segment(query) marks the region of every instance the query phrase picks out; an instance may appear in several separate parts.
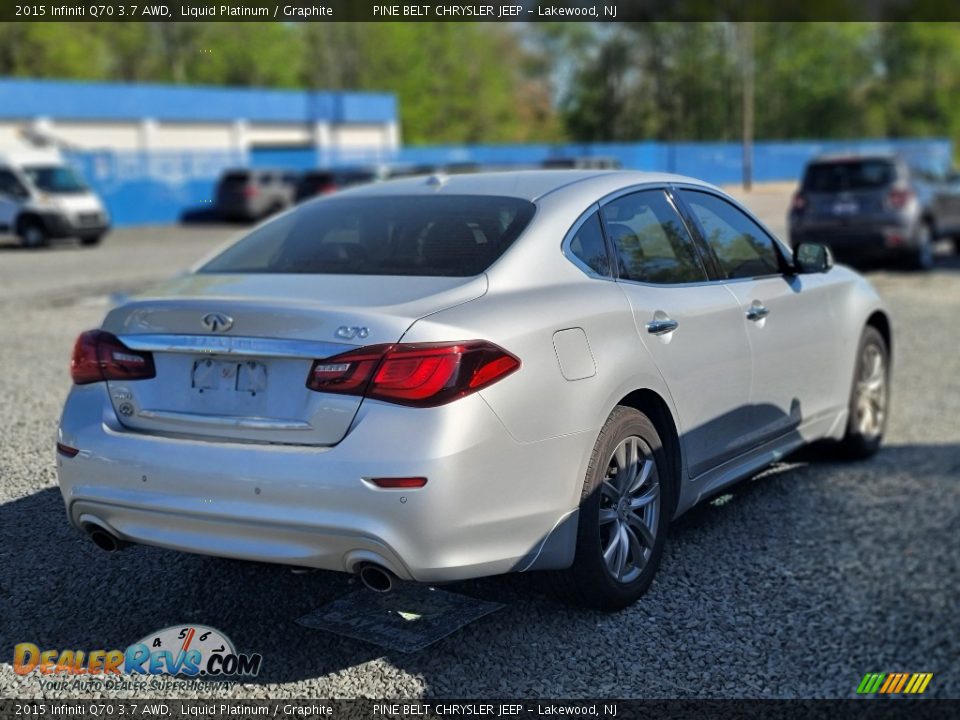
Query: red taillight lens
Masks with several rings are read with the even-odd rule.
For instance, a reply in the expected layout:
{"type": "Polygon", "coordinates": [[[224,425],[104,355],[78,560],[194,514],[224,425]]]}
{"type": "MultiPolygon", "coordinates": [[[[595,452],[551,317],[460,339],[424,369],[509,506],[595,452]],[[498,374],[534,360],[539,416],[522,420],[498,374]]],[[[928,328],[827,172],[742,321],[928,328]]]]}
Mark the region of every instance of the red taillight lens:
{"type": "Polygon", "coordinates": [[[306,386],[314,391],[358,395],[410,406],[431,407],[447,403],[488,386],[520,368],[520,360],[494,344],[484,341],[468,341],[447,343],[379,345],[362,348],[330,358],[314,361],[306,386]]]}
{"type": "Polygon", "coordinates": [[[129,349],[112,334],[97,330],[82,333],[76,341],[71,362],[71,376],[75,384],[85,384],[108,380],[128,380],[147,379],[155,376],[155,369],[152,357],[149,353],[140,352],[129,349]]]}
{"type": "Polygon", "coordinates": [[[244,187],[242,194],[245,198],[250,198],[256,197],[259,193],[259,188],[253,185],[248,185],[244,187]]]}
{"type": "Polygon", "coordinates": [[[393,477],[389,478],[371,478],[370,481],[378,487],[388,489],[411,489],[424,487],[427,482],[427,478],[423,477],[393,477]]]}
{"type": "Polygon", "coordinates": [[[913,199],[914,193],[907,189],[895,189],[890,191],[887,197],[888,204],[895,209],[902,209],[913,199]]]}
{"type": "Polygon", "coordinates": [[[318,185],[317,189],[317,193],[321,195],[325,195],[335,193],[337,189],[336,183],[328,182],[318,185]]]}
{"type": "Polygon", "coordinates": [[[792,209],[795,211],[801,211],[805,209],[807,204],[807,200],[805,196],[800,193],[794,195],[792,202],[792,209]]]}

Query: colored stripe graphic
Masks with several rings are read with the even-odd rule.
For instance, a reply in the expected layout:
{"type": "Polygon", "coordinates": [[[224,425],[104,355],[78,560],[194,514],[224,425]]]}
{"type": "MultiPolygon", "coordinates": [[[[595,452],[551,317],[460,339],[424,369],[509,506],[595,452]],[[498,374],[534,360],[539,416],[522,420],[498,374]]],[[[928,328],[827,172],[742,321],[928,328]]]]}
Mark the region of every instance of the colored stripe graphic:
{"type": "Polygon", "coordinates": [[[888,675],[886,680],[883,684],[879,691],[881,694],[885,694],[889,692],[893,685],[898,681],[899,677],[899,673],[892,673],[888,675]]]}
{"type": "Polygon", "coordinates": [[[871,694],[876,692],[884,678],[886,674],[878,673],[867,673],[864,677],[857,689],[857,694],[871,694]]]}
{"type": "Polygon", "coordinates": [[[866,673],[857,688],[857,694],[872,694],[876,693],[885,694],[923,694],[933,677],[933,673],[866,673]]]}

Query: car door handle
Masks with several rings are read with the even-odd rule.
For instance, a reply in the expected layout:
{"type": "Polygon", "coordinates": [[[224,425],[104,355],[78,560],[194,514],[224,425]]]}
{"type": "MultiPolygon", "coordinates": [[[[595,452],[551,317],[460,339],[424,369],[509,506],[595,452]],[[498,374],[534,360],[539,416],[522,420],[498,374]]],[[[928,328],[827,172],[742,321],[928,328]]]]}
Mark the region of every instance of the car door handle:
{"type": "Polygon", "coordinates": [[[747,319],[753,321],[758,321],[769,315],[770,310],[760,303],[754,303],[749,309],[746,314],[747,319]]]}
{"type": "Polygon", "coordinates": [[[654,335],[663,335],[675,331],[679,325],[678,321],[673,320],[668,318],[669,319],[656,319],[649,322],[646,325],[647,332],[654,335]]]}

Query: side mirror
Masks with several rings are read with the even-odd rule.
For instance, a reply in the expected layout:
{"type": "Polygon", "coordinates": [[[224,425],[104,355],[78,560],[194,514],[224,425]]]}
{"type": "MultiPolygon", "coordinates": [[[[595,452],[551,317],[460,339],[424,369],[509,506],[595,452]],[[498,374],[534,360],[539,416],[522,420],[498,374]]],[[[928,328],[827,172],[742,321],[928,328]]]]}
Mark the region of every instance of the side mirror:
{"type": "Polygon", "coordinates": [[[834,261],[832,253],[826,245],[808,242],[802,242],[795,248],[793,262],[796,271],[800,273],[823,273],[828,271],[833,267],[834,261]]]}

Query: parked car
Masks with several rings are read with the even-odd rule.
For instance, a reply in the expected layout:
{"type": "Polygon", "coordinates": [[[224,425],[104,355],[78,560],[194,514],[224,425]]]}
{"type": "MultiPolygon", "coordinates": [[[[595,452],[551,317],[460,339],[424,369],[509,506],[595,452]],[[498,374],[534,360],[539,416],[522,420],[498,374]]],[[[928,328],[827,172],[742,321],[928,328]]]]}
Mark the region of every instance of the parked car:
{"type": "Polygon", "coordinates": [[[890,155],[863,155],[827,156],[812,161],[805,170],[799,189],[794,198],[788,216],[791,242],[795,245],[808,240],[826,243],[839,256],[852,261],[900,260],[917,269],[926,270],[934,266],[934,240],[945,237],[960,238],[960,182],[954,177],[945,177],[911,167],[901,158],[890,155]]]}
{"type": "Polygon", "coordinates": [[[581,156],[571,157],[560,156],[548,158],[541,163],[541,167],[545,169],[620,169],[622,166],[619,160],[613,157],[599,156],[581,156]]]}
{"type": "Polygon", "coordinates": [[[889,319],[872,285],[847,267],[833,267],[827,248],[804,242],[792,253],[749,212],[715,187],[680,176],[628,172],[532,171],[404,180],[356,188],[308,203],[264,224],[193,271],[111,310],[100,328],[79,335],[71,364],[73,382],[59,426],[57,469],[69,520],[107,551],[135,542],[191,552],[355,573],[371,588],[387,591],[397,579],[436,583],[516,571],[551,570],[565,596],[585,605],[613,609],[635,602],[652,582],[672,518],[807,443],[832,438],[847,456],[869,457],[881,444],[887,415],[891,340],[889,319]]]}
{"type": "Polygon", "coordinates": [[[307,171],[301,175],[297,187],[296,200],[300,202],[317,196],[330,194],[350,187],[374,182],[384,179],[385,171],[377,166],[362,167],[348,167],[333,169],[320,169],[307,171]]]}
{"type": "Polygon", "coordinates": [[[295,173],[277,169],[236,169],[225,171],[217,185],[215,209],[222,219],[248,221],[258,220],[286,209],[294,203],[296,191],[297,177],[295,173]]]}
{"type": "Polygon", "coordinates": [[[47,245],[51,239],[77,237],[83,246],[97,245],[110,228],[110,217],[101,200],[56,151],[21,151],[0,155],[0,232],[16,233],[24,247],[38,247],[47,245]]]}

